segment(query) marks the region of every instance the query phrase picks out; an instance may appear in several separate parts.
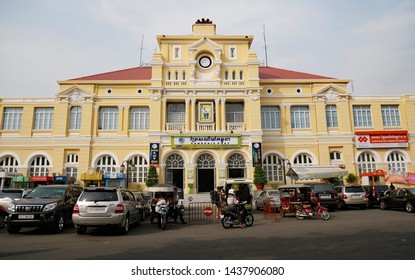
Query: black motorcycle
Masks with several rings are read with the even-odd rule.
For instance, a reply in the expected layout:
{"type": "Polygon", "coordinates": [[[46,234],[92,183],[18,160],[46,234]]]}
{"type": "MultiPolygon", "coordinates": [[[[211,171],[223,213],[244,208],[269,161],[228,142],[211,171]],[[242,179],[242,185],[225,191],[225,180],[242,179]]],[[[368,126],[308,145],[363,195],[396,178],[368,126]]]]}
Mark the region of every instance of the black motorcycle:
{"type": "Polygon", "coordinates": [[[239,223],[238,210],[241,215],[242,221],[247,227],[252,226],[254,222],[254,219],[253,214],[246,210],[245,205],[248,203],[244,202],[243,203],[239,203],[237,206],[232,209],[224,209],[223,217],[221,221],[222,222],[222,226],[226,229],[230,228],[234,226],[239,226],[239,223]]]}

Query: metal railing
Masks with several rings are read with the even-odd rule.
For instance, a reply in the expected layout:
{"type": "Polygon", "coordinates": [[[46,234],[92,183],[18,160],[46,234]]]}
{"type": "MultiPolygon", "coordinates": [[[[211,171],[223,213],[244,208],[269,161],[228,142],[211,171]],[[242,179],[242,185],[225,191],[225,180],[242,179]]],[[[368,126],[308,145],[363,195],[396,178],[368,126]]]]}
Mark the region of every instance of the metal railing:
{"type": "Polygon", "coordinates": [[[216,205],[209,202],[190,202],[188,208],[188,221],[191,222],[206,221],[213,222],[218,220],[220,219],[216,219],[217,208],[216,205]]]}

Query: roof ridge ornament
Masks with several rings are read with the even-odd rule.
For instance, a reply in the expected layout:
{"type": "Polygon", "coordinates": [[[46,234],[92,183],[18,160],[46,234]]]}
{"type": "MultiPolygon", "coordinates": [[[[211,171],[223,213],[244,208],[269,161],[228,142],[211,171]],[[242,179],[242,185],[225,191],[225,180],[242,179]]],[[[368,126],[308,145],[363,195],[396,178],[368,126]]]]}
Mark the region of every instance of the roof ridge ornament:
{"type": "Polygon", "coordinates": [[[195,23],[196,24],[212,24],[212,21],[211,20],[207,18],[208,19],[203,18],[202,19],[198,19],[195,23]]]}

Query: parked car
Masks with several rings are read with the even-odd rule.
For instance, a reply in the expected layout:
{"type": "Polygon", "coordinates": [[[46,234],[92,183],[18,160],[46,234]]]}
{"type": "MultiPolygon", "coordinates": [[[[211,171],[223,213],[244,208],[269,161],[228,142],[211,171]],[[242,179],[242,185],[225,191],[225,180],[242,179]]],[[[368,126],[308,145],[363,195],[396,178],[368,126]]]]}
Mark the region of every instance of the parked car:
{"type": "Polygon", "coordinates": [[[346,209],[350,206],[356,206],[360,208],[360,209],[364,209],[367,207],[368,201],[368,196],[366,192],[361,185],[351,185],[349,186],[340,186],[336,187],[336,192],[337,190],[339,200],[338,201],[338,208],[341,209],[346,209]]]}
{"type": "Polygon", "coordinates": [[[24,198],[17,201],[13,201],[8,207],[7,211],[9,215],[7,222],[7,231],[11,234],[18,233],[22,227],[52,227],[57,233],[62,232],[66,223],[71,222],[72,213],[75,203],[82,191],[82,188],[76,185],[43,185],[35,188],[24,198]]]}
{"type": "Polygon", "coordinates": [[[87,230],[88,227],[105,227],[112,226],[120,229],[122,233],[127,234],[132,224],[140,224],[141,220],[140,206],[139,203],[131,191],[125,189],[114,187],[88,187],[83,190],[76,204],[72,215],[72,219],[78,234],[84,234],[87,230]]]}
{"type": "Polygon", "coordinates": [[[147,194],[147,197],[144,193],[140,192],[134,194],[139,204],[141,217],[141,221],[142,221],[147,217],[150,215],[151,209],[151,200],[147,194]]]}
{"type": "Polygon", "coordinates": [[[255,206],[257,210],[263,209],[264,205],[264,203],[269,203],[272,207],[276,207],[277,210],[281,206],[280,193],[278,190],[264,190],[260,192],[255,201],[255,206]]]}
{"type": "Polygon", "coordinates": [[[383,197],[385,192],[389,190],[389,187],[386,185],[374,185],[372,186],[363,186],[363,187],[368,195],[368,207],[371,208],[376,205],[379,205],[380,203],[380,198],[383,197]]]}
{"type": "Polygon", "coordinates": [[[405,209],[407,212],[412,213],[410,212],[415,212],[415,188],[398,188],[400,189],[396,189],[387,195],[385,196],[380,199],[380,208],[383,210],[391,208],[396,208],[405,209]]]}
{"type": "MultiPolygon", "coordinates": [[[[330,211],[334,211],[337,207],[338,203],[338,195],[334,186],[330,183],[320,182],[316,182],[318,183],[308,183],[304,185],[311,187],[310,188],[309,195],[310,195],[309,199],[311,203],[315,203],[319,201],[321,205],[327,207],[330,211]]],[[[305,198],[306,200],[309,198],[305,198]]]]}
{"type": "Polygon", "coordinates": [[[11,198],[15,200],[17,200],[25,197],[32,189],[14,188],[10,188],[8,189],[4,189],[0,190],[0,200],[2,200],[4,198],[11,198]]]}

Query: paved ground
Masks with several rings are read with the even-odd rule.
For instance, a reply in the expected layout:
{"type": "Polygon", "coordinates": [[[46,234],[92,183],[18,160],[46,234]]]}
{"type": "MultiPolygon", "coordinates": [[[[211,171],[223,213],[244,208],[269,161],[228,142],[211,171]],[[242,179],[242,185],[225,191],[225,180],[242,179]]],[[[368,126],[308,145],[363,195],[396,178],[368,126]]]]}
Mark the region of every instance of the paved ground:
{"type": "Polygon", "coordinates": [[[141,226],[135,227],[126,235],[119,235],[114,231],[89,229],[85,235],[77,235],[73,227],[69,225],[62,234],[54,234],[35,229],[22,229],[20,234],[9,235],[5,229],[0,229],[0,260],[46,260],[51,259],[62,260],[85,259],[110,260],[189,259],[205,259],[209,260],[226,259],[271,259],[290,260],[313,259],[317,260],[332,259],[366,259],[408,259],[415,260],[415,214],[392,210],[368,209],[366,210],[352,210],[331,212],[331,219],[327,221],[316,219],[308,219],[300,221],[291,215],[275,222],[264,218],[262,212],[254,211],[255,222],[252,227],[244,229],[224,229],[219,222],[194,222],[186,225],[169,223],[165,231],[160,230],[157,226],[146,221],[141,226]]]}

